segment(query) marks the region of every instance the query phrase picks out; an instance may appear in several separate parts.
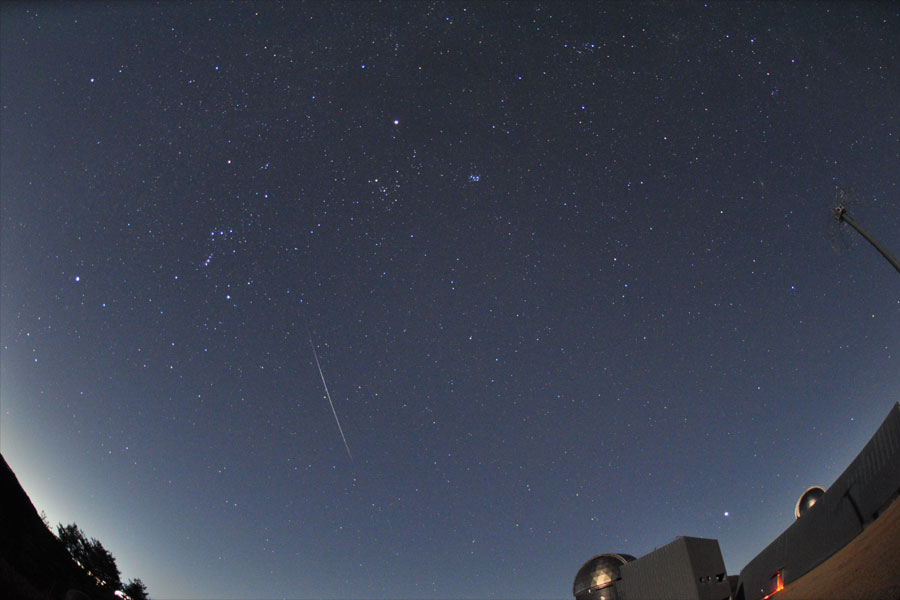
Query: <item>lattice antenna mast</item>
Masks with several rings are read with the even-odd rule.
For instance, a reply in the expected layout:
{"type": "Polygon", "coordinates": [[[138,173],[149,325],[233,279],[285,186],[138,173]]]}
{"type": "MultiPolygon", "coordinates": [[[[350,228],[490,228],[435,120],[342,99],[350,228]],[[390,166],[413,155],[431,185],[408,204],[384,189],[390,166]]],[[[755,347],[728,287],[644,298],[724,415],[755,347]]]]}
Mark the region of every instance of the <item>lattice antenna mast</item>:
{"type": "Polygon", "coordinates": [[[847,214],[846,209],[843,203],[839,203],[833,210],[835,219],[840,222],[846,222],[869,242],[873,247],[877,249],[886,260],[900,273],[900,262],[884,247],[859,225],[847,214]]]}

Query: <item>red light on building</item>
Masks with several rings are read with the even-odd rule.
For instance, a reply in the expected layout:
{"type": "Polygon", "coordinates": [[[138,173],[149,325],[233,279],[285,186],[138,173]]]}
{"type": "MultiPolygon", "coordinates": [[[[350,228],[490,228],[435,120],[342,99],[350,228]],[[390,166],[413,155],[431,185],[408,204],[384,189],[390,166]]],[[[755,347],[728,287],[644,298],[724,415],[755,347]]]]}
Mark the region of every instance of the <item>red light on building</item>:
{"type": "Polygon", "coordinates": [[[774,577],[775,581],[775,589],[767,595],[763,596],[761,600],[767,600],[775,594],[780,591],[784,589],[782,574],[781,569],[775,573],[774,577]]]}

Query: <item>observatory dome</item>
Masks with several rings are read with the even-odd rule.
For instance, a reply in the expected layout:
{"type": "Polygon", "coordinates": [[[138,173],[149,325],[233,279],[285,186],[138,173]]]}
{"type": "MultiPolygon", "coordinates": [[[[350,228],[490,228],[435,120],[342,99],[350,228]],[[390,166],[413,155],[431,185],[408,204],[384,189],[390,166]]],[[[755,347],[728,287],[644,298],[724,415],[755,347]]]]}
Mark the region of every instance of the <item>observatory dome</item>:
{"type": "Polygon", "coordinates": [[[795,519],[799,519],[808,510],[819,500],[824,496],[826,491],[823,487],[814,485],[807,489],[799,498],[795,506],[795,519]]]}
{"type": "Polygon", "coordinates": [[[573,585],[573,594],[577,600],[603,600],[615,598],[615,590],[611,587],[620,577],[620,567],[627,562],[634,561],[635,557],[625,554],[605,553],[592,557],[581,567],[576,575],[573,585]],[[604,593],[605,587],[610,589],[604,593]]]}

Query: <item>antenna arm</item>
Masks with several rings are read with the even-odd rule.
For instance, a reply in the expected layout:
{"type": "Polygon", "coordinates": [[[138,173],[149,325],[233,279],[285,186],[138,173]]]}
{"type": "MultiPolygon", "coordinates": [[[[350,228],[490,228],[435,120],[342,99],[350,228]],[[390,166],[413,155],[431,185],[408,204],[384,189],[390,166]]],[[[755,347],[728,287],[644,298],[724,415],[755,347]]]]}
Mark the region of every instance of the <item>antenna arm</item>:
{"type": "Polygon", "coordinates": [[[874,248],[878,250],[885,259],[900,273],[900,262],[885,248],[879,243],[867,232],[860,226],[848,215],[844,206],[840,204],[835,210],[835,217],[838,221],[842,221],[848,223],[852,227],[870,243],[874,248]]]}

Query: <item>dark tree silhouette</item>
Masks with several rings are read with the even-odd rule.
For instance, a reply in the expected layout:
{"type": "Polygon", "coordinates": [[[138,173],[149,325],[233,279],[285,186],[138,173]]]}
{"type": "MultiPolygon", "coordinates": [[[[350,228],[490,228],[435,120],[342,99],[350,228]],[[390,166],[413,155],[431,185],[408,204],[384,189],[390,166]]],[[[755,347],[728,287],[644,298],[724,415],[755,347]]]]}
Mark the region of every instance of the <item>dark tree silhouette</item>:
{"type": "Polygon", "coordinates": [[[58,536],[74,559],[91,575],[98,579],[102,585],[114,590],[122,589],[121,575],[113,555],[95,538],[88,539],[80,528],[74,523],[64,527],[61,523],[57,525],[58,536]]]}
{"type": "Polygon", "coordinates": [[[115,559],[111,553],[105,549],[100,541],[92,537],[87,547],[85,567],[91,574],[101,581],[102,584],[113,590],[119,590],[122,588],[121,575],[116,563],[115,559]]]}
{"type": "Polygon", "coordinates": [[[146,585],[138,578],[136,578],[129,581],[129,582],[124,588],[125,594],[133,600],[150,600],[147,591],[146,585]]]}
{"type": "Polygon", "coordinates": [[[58,537],[75,560],[84,568],[84,563],[88,541],[85,535],[75,523],[65,526],[60,523],[57,525],[58,537]]]}

